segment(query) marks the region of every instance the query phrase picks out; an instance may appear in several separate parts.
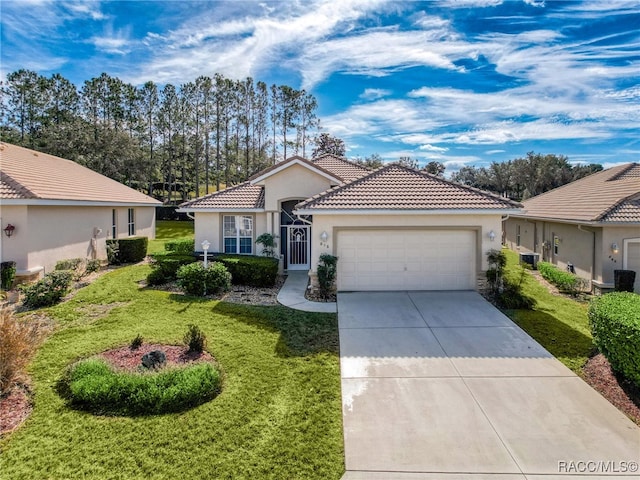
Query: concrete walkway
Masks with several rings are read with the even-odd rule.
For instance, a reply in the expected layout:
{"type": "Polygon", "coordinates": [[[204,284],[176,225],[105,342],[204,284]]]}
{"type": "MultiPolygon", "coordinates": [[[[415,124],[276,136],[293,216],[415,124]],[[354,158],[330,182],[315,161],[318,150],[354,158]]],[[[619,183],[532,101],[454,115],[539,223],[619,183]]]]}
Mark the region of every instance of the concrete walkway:
{"type": "Polygon", "coordinates": [[[640,458],[640,429],[594,390],[553,357],[522,330],[475,292],[377,292],[373,293],[340,293],[338,297],[341,372],[346,470],[343,480],[444,480],[461,479],[542,480],[586,478],[640,478],[637,469],[640,458]]]}
{"type": "Polygon", "coordinates": [[[305,294],[309,279],[307,271],[289,271],[287,277],[283,286],[280,290],[277,296],[278,302],[283,305],[294,309],[308,312],[337,313],[337,307],[335,302],[313,302],[306,299],[305,294]]]}

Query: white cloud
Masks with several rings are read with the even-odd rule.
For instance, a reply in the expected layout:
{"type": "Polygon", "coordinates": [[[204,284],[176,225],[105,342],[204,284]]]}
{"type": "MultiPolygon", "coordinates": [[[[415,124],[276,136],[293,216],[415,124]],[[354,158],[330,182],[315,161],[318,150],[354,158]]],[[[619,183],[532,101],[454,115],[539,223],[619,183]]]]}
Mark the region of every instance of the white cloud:
{"type": "Polygon", "coordinates": [[[104,36],[95,36],[90,39],[90,41],[97,49],[107,52],[105,53],[125,55],[130,52],[133,42],[130,37],[130,28],[122,29],[114,32],[112,26],[110,25],[105,28],[104,36]]]}
{"type": "Polygon", "coordinates": [[[366,88],[362,94],[360,94],[359,98],[367,100],[374,100],[388,96],[394,93],[390,90],[386,89],[366,88]]]}
{"type": "Polygon", "coordinates": [[[423,151],[438,152],[445,152],[449,150],[448,148],[440,147],[435,146],[430,144],[419,145],[418,149],[423,151]]]}
{"type": "Polygon", "coordinates": [[[492,155],[501,153],[505,153],[507,151],[499,149],[494,149],[492,150],[488,150],[484,152],[484,153],[488,155],[492,155]]]}

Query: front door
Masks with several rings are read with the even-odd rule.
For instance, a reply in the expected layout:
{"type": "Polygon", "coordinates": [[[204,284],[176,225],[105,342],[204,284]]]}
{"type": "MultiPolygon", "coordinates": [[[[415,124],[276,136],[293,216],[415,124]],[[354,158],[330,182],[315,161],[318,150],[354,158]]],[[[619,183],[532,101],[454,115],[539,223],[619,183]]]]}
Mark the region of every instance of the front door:
{"type": "Polygon", "coordinates": [[[287,268],[290,270],[308,270],[310,267],[310,227],[307,225],[289,225],[287,228],[287,268]]]}

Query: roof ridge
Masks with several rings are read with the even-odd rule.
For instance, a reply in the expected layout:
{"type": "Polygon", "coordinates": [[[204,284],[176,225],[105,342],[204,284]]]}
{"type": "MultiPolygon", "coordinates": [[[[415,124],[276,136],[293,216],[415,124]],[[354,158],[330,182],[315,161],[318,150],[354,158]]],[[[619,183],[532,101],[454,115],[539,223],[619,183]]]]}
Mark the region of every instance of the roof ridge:
{"type": "MultiPolygon", "coordinates": [[[[225,187],[224,189],[213,192],[200,197],[195,198],[195,199],[184,202],[178,205],[180,207],[185,206],[191,203],[196,201],[200,201],[205,199],[212,198],[217,195],[227,192],[232,191],[247,184],[250,184],[250,179],[240,183],[229,187],[225,187]]],[[[259,186],[262,188],[264,187],[259,186]]]]}
{"type": "Polygon", "coordinates": [[[299,155],[294,155],[272,165],[260,171],[248,178],[249,183],[250,182],[279,167],[288,163],[292,163],[297,160],[302,162],[327,174],[339,180],[344,181],[346,180],[338,174],[334,172],[328,170],[320,166],[315,164],[312,160],[307,159],[299,155]]]}
{"type": "Polygon", "coordinates": [[[640,198],[640,193],[636,192],[629,195],[620,199],[612,205],[601,212],[594,220],[599,221],[610,214],[616,209],[624,203],[630,200],[635,200],[636,198],[640,198]]]}
{"type": "Polygon", "coordinates": [[[324,157],[332,157],[348,164],[355,167],[360,168],[365,171],[373,171],[367,167],[349,159],[343,156],[339,156],[334,154],[329,153],[325,153],[317,157],[313,157],[310,161],[315,163],[315,161],[324,157]]]}
{"type": "MultiPolygon", "coordinates": [[[[621,171],[615,173],[612,177],[607,179],[606,181],[616,181],[622,176],[631,170],[638,166],[640,166],[640,164],[633,162],[632,163],[624,164],[622,165],[627,168],[624,168],[620,170],[621,171]]],[[[616,168],[617,167],[611,167],[613,168],[611,169],[616,168]]]]}

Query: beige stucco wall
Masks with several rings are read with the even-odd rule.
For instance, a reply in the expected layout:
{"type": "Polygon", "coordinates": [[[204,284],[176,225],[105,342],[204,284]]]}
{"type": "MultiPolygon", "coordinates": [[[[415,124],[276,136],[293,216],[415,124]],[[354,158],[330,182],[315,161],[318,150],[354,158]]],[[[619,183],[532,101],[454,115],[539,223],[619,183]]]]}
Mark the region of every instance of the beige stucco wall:
{"type": "Polygon", "coordinates": [[[265,187],[265,210],[270,211],[279,211],[281,201],[291,199],[305,199],[324,191],[331,187],[331,182],[326,178],[300,165],[292,165],[287,168],[267,178],[262,182],[265,187]]]}
{"type": "Polygon", "coordinates": [[[336,254],[337,250],[336,237],[341,228],[363,228],[367,227],[382,228],[419,228],[458,227],[476,229],[479,235],[480,253],[476,259],[478,273],[487,269],[486,253],[492,249],[497,249],[501,248],[500,235],[502,224],[500,214],[482,215],[399,215],[320,215],[316,214],[313,218],[313,222],[311,234],[312,241],[311,250],[311,268],[314,273],[317,269],[320,254],[325,253],[336,254]],[[330,236],[325,244],[319,237],[324,230],[330,236]],[[495,240],[491,241],[488,234],[492,229],[496,235],[495,240]]]}
{"type": "Polygon", "coordinates": [[[225,215],[248,215],[253,217],[254,221],[253,244],[253,254],[258,255],[262,253],[261,246],[255,244],[255,238],[261,234],[268,232],[267,227],[267,213],[261,212],[249,212],[245,213],[239,212],[229,212],[225,213],[209,212],[203,212],[199,213],[195,213],[195,229],[194,233],[195,239],[195,250],[202,251],[201,243],[206,240],[210,243],[209,252],[214,253],[218,253],[223,251],[223,241],[222,220],[225,215]]]}
{"type": "MultiPolygon", "coordinates": [[[[51,271],[58,260],[74,258],[93,258],[95,249],[95,258],[106,259],[106,239],[111,237],[112,207],[78,206],[42,206],[8,207],[2,207],[3,223],[13,223],[16,227],[16,233],[9,239],[3,239],[2,248],[2,260],[16,260],[18,270],[23,271],[43,267],[45,273],[51,271]]],[[[155,239],[155,207],[135,207],[135,216],[136,236],[145,236],[155,239]]],[[[118,208],[118,238],[128,237],[127,218],[127,208],[118,208]]]]}
{"type": "Polygon", "coordinates": [[[536,220],[527,220],[520,218],[510,218],[505,223],[506,244],[510,249],[521,252],[534,251],[533,230],[537,231],[538,239],[536,251],[541,254],[541,259],[552,263],[563,269],[567,267],[567,263],[573,263],[576,274],[588,281],[592,279],[603,284],[614,284],[614,270],[623,269],[624,239],[640,236],[640,226],[590,226],[574,224],[536,220]],[[516,227],[519,223],[521,227],[521,244],[519,248],[516,244],[516,227]],[[553,250],[553,239],[554,235],[558,237],[560,242],[557,255],[553,250]],[[614,253],[611,247],[614,242],[618,245],[618,253],[614,253]],[[548,241],[551,248],[543,249],[543,241],[548,241]]]}

